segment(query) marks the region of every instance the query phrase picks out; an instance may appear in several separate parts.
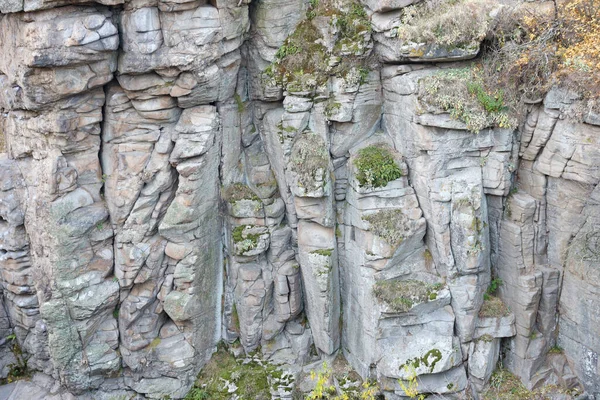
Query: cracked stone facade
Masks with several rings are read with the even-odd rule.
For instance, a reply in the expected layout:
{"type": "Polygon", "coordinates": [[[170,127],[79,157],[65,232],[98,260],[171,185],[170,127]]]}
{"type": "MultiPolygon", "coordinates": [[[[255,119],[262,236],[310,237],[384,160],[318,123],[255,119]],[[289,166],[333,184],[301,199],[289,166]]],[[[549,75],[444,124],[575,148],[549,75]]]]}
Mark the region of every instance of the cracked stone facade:
{"type": "Polygon", "coordinates": [[[282,89],[263,74],[309,8],[305,0],[114,0],[92,2],[73,0],[0,0],[0,167],[0,373],[4,378],[14,357],[8,346],[17,340],[37,374],[41,398],[136,396],[143,398],[183,398],[220,341],[239,344],[247,354],[258,350],[265,360],[297,369],[316,355],[327,360],[341,352],[362,378],[376,378],[386,399],[404,398],[398,380],[409,378],[405,365],[416,365],[420,391],[454,399],[483,391],[499,359],[531,389],[550,384],[582,388],[593,398],[600,399],[600,116],[591,114],[578,123],[564,116],[577,99],[569,92],[553,89],[541,102],[528,106],[524,123],[515,130],[488,127],[475,134],[447,114],[423,113],[417,102],[419,80],[446,68],[461,68],[478,55],[479,43],[452,50],[396,43],[394,35],[403,11],[414,0],[361,0],[373,29],[361,38],[355,55],[381,61],[361,77],[330,76],[316,90],[282,89]],[[381,187],[361,186],[355,161],[362,150],[372,145],[387,148],[403,175],[381,187]],[[398,310],[377,297],[375,288],[398,280],[435,288],[424,301],[412,301],[407,310],[398,310]],[[493,277],[503,279],[498,294],[510,312],[499,317],[481,314],[486,290],[493,277]],[[370,216],[396,215],[403,239],[393,244],[377,234],[370,216]],[[559,345],[563,354],[549,351],[559,345]]]}

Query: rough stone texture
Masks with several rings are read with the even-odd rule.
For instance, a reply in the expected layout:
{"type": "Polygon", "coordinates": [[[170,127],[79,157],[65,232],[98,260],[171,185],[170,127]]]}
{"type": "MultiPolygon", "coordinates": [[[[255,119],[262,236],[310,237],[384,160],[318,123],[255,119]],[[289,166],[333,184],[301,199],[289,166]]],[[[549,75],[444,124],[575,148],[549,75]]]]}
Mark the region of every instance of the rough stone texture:
{"type": "MultiPolygon", "coordinates": [[[[306,14],[307,2],[298,0],[128,1],[26,1],[0,0],[0,125],[0,222],[0,376],[5,377],[14,358],[10,348],[16,341],[24,351],[35,377],[1,389],[10,398],[86,399],[183,397],[221,339],[247,353],[258,350],[263,358],[299,372],[307,361],[328,360],[341,352],[362,378],[376,378],[388,400],[405,396],[398,380],[418,374],[419,392],[455,398],[484,390],[498,358],[530,388],[551,384],[583,388],[591,395],[600,396],[600,271],[600,128],[596,114],[575,123],[564,115],[575,99],[567,92],[553,89],[540,104],[529,106],[524,124],[515,130],[488,127],[475,134],[447,114],[423,114],[417,103],[418,80],[441,69],[434,62],[474,58],[479,47],[453,52],[400,45],[393,35],[410,0],[364,1],[374,32],[364,36],[364,57],[371,51],[383,63],[355,80],[329,75],[316,93],[287,92],[262,76],[278,50],[306,14]],[[381,187],[361,186],[355,162],[361,149],[374,145],[386,145],[403,175],[381,187]],[[375,295],[377,286],[399,280],[436,288],[427,299],[414,300],[401,312],[375,295]],[[508,315],[479,317],[491,277],[503,279],[497,294],[510,309],[508,315]],[[391,244],[368,219],[386,211],[396,213],[401,240],[391,244]],[[565,354],[547,353],[557,344],[565,354]]],[[[446,64],[450,69],[466,66],[468,62],[446,64]]]]}

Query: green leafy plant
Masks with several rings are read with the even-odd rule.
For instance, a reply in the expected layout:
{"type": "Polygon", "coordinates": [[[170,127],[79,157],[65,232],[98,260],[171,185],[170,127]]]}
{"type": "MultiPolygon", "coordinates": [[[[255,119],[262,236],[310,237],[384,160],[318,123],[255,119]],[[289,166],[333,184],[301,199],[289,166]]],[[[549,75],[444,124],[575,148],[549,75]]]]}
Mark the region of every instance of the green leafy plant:
{"type": "Polygon", "coordinates": [[[374,188],[386,186],[390,181],[398,179],[402,176],[402,171],[397,164],[389,148],[386,145],[380,144],[366,147],[358,151],[358,155],[354,161],[354,164],[358,171],[356,177],[361,187],[370,187],[374,188]]]}
{"type": "Polygon", "coordinates": [[[422,108],[420,112],[427,112],[436,113],[441,111],[449,113],[451,117],[464,123],[469,131],[476,133],[485,128],[491,126],[513,129],[517,126],[516,103],[515,99],[507,100],[503,91],[493,87],[483,79],[482,70],[477,67],[468,67],[441,72],[419,79],[419,101],[422,108]]]}
{"type": "Polygon", "coordinates": [[[491,280],[485,293],[484,294],[484,300],[489,300],[491,296],[495,294],[498,289],[503,283],[502,279],[501,279],[497,277],[491,280]]]}
{"type": "Polygon", "coordinates": [[[15,333],[7,336],[6,339],[11,342],[10,349],[13,354],[15,358],[15,362],[7,365],[8,369],[7,377],[3,380],[2,384],[13,382],[28,377],[31,373],[28,367],[28,360],[25,356],[23,352],[21,347],[18,342],[15,333]]]}
{"type": "Polygon", "coordinates": [[[398,382],[401,388],[406,396],[412,399],[421,400],[425,400],[425,395],[419,393],[417,377],[416,370],[414,366],[407,364],[403,366],[405,373],[410,377],[405,381],[400,379],[398,382]]]}
{"type": "Polygon", "coordinates": [[[467,89],[471,95],[475,95],[480,104],[482,105],[486,112],[491,113],[496,113],[501,112],[506,110],[507,108],[504,104],[504,95],[502,90],[498,90],[491,94],[488,93],[479,82],[467,82],[467,89]]]}

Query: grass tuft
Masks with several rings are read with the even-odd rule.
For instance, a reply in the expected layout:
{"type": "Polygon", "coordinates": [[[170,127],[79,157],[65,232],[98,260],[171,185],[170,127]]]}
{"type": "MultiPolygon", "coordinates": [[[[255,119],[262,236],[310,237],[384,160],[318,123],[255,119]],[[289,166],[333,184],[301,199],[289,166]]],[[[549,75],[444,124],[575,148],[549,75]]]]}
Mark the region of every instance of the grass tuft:
{"type": "Polygon", "coordinates": [[[476,46],[482,41],[489,29],[491,20],[489,14],[496,3],[489,0],[426,0],[405,8],[401,26],[398,29],[398,38],[404,42],[421,43],[442,46],[448,48],[466,48],[476,46]]]}
{"type": "Polygon", "coordinates": [[[400,210],[382,210],[375,213],[363,217],[363,220],[367,221],[370,225],[370,231],[385,240],[390,246],[398,246],[410,232],[411,227],[409,218],[400,210]]]}
{"type": "Polygon", "coordinates": [[[251,188],[244,184],[240,183],[235,183],[230,185],[223,190],[223,199],[231,203],[243,200],[252,200],[259,201],[260,199],[252,190],[251,188]]]}
{"type": "Polygon", "coordinates": [[[493,296],[489,295],[484,301],[479,313],[479,318],[497,318],[506,316],[510,315],[510,311],[500,298],[493,296]]]}
{"type": "Polygon", "coordinates": [[[506,98],[503,90],[496,87],[488,87],[478,67],[465,68],[439,72],[419,80],[419,92],[418,97],[423,112],[437,113],[444,112],[450,113],[451,117],[464,123],[469,131],[476,133],[487,127],[496,127],[513,129],[517,128],[516,103],[506,98]]]}
{"type": "Polygon", "coordinates": [[[386,145],[380,144],[366,147],[358,151],[358,155],[354,161],[354,163],[358,170],[356,177],[361,187],[385,187],[391,181],[398,179],[402,176],[402,172],[397,163],[391,151],[386,145]]]}
{"type": "Polygon", "coordinates": [[[377,281],[373,288],[373,294],[378,301],[387,305],[393,312],[408,312],[414,305],[437,299],[437,294],[442,287],[442,284],[426,284],[425,282],[414,280],[398,281],[400,280],[392,280],[388,281],[377,281]]]}

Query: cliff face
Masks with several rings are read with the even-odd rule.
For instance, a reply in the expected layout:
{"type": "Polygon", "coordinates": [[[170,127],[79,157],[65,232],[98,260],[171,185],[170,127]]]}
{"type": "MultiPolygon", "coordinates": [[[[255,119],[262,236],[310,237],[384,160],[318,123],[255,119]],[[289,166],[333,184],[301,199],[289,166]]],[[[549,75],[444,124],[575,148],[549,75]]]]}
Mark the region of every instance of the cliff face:
{"type": "MultiPolygon", "coordinates": [[[[524,122],[514,129],[489,122],[475,134],[466,123],[423,106],[421,84],[426,77],[463,69],[477,55],[482,37],[453,47],[401,41],[396,35],[409,0],[338,2],[325,12],[300,0],[124,1],[0,1],[0,108],[0,277],[3,289],[0,328],[3,377],[15,361],[11,348],[17,342],[28,360],[28,367],[74,394],[99,398],[121,395],[183,398],[221,340],[289,368],[341,353],[363,379],[375,378],[388,399],[406,395],[398,380],[419,376],[418,391],[454,398],[483,391],[499,359],[530,389],[552,384],[581,388],[600,399],[600,117],[590,113],[580,122],[564,117],[577,98],[566,90],[552,89],[541,102],[527,106],[524,122]]],[[[481,23],[488,24],[495,11],[487,9],[481,23]]]]}

